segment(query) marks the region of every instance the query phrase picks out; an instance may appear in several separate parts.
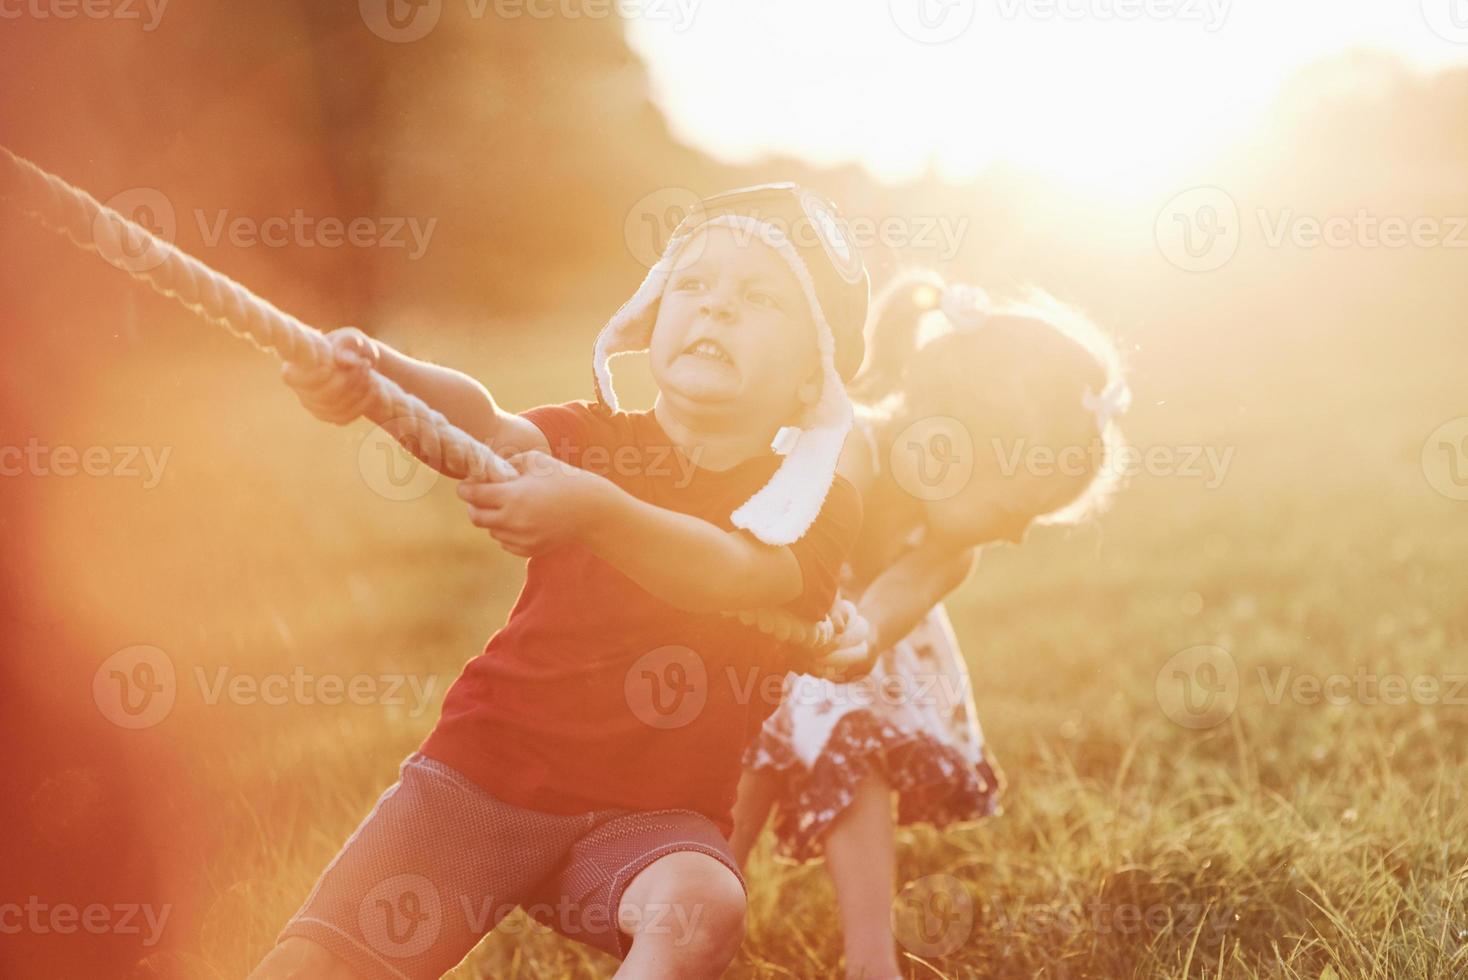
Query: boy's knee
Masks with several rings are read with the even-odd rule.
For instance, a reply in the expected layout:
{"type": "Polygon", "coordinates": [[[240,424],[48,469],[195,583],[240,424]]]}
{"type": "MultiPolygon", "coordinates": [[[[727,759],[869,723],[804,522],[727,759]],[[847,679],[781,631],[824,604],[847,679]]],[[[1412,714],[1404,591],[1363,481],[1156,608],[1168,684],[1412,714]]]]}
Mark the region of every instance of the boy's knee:
{"type": "Polygon", "coordinates": [[[738,880],[724,868],[725,874],[715,879],[698,883],[679,899],[688,912],[681,920],[675,916],[674,929],[682,929],[676,936],[692,947],[699,947],[704,955],[727,962],[733,959],[743,939],[746,913],[746,896],[738,880]]]}
{"type": "Polygon", "coordinates": [[[624,900],[618,914],[623,929],[633,936],[633,942],[657,943],[669,957],[701,966],[724,965],[733,960],[743,939],[746,905],[745,891],[734,873],[719,861],[697,852],[671,856],[680,860],[673,862],[652,886],[637,890],[632,902],[624,900]]]}
{"type": "Polygon", "coordinates": [[[362,980],[346,964],[317,943],[307,939],[293,936],[286,939],[274,948],[247,978],[247,980],[362,980]]]}

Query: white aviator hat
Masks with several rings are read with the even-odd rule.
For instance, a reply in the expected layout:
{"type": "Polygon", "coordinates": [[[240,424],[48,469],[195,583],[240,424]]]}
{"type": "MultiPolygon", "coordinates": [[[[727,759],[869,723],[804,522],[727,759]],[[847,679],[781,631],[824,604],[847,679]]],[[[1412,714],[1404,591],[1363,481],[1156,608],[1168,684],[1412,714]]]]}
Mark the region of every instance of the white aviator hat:
{"type": "Polygon", "coordinates": [[[853,410],[843,384],[859,369],[864,351],[863,332],[869,294],[869,275],[834,204],[811,191],[789,182],[737,189],[699,202],[677,226],[662,255],[632,297],[610,319],[597,338],[594,354],[595,384],[599,401],[614,412],[619,407],[608,364],[613,355],[648,350],[661,297],[683,248],[698,232],[709,227],[728,227],[763,242],[783,258],[801,286],[815,324],[823,377],[820,398],[793,424],[778,430],[771,449],[785,458],[767,484],[732,513],[731,522],[768,545],[788,545],[801,538],[817,517],[831,486],[843,444],[852,424],[853,410]]]}

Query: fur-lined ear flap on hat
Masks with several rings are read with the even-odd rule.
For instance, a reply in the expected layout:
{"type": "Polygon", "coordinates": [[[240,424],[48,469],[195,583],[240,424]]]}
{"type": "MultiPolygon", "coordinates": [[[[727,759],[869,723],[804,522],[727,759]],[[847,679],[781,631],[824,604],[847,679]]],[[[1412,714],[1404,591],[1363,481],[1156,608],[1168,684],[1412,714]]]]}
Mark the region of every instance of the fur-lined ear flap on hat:
{"type": "Polygon", "coordinates": [[[608,321],[597,337],[594,350],[594,379],[598,400],[615,412],[619,407],[610,368],[610,359],[618,354],[640,352],[649,348],[656,319],[659,301],[669,279],[675,259],[690,236],[684,234],[672,238],[659,261],[653,266],[637,290],[608,321]]]}
{"type": "Polygon", "coordinates": [[[766,545],[789,545],[800,539],[817,518],[829,492],[844,444],[853,422],[853,408],[833,367],[825,376],[821,401],[810,412],[804,428],[787,427],[778,432],[772,447],[785,458],[769,482],[732,514],[731,521],[735,526],[748,531],[766,545]]]}

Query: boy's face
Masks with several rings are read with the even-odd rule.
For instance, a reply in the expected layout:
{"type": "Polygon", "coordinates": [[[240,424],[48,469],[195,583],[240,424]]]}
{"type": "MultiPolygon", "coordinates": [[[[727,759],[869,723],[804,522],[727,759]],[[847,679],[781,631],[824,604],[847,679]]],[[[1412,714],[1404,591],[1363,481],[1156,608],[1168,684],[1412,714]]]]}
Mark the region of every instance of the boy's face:
{"type": "Polygon", "coordinates": [[[748,425],[772,426],[793,423],[802,404],[812,404],[819,395],[821,378],[814,322],[801,285],[779,254],[752,234],[716,226],[702,231],[686,245],[662,295],[650,346],[650,367],[661,393],[671,407],[687,418],[732,417],[748,425]]]}

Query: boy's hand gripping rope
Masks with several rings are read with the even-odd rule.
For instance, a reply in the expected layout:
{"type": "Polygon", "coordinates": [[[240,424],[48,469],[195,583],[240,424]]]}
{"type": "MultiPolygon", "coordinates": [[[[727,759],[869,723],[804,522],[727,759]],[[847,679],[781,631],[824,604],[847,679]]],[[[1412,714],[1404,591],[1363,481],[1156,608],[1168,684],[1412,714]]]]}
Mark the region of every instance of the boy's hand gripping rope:
{"type": "MultiPolygon", "coordinates": [[[[332,346],[322,333],[277,308],[239,284],[95,200],[92,196],[0,146],[0,196],[45,226],[68,237],[77,247],[95,252],[111,264],[201,316],[283,360],[321,370],[332,364],[332,346]]],[[[375,370],[371,375],[371,402],[363,414],[386,430],[416,456],[453,478],[511,479],[517,476],[512,466],[483,443],[452,424],[444,415],[375,370]]],[[[817,624],[800,620],[784,610],[764,609],[724,613],[779,639],[820,653],[831,647],[834,630],[829,618],[817,624]]]]}

